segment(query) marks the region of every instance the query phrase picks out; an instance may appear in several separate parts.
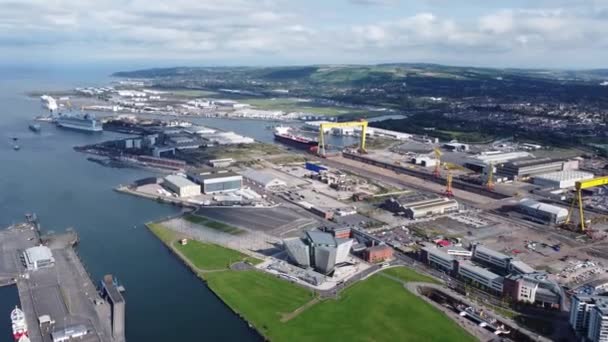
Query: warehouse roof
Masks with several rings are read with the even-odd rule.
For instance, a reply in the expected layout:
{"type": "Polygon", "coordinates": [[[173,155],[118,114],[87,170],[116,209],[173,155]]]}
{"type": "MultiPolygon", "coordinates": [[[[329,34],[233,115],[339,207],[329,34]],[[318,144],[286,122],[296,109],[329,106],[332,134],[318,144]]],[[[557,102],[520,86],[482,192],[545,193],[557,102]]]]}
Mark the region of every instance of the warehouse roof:
{"type": "Polygon", "coordinates": [[[265,185],[265,186],[274,182],[278,182],[282,184],[286,184],[284,181],[276,177],[272,174],[265,172],[252,169],[248,169],[241,174],[245,177],[259,184],[265,185]]]}
{"type": "Polygon", "coordinates": [[[37,247],[32,247],[25,250],[25,255],[28,261],[32,263],[43,260],[54,260],[51,250],[48,247],[44,246],[35,246],[37,247]]]}
{"type": "Polygon", "coordinates": [[[572,170],[568,171],[564,171],[552,172],[538,175],[533,178],[553,181],[560,181],[577,180],[590,179],[594,177],[592,173],[581,171],[572,170]]]}
{"type": "Polygon", "coordinates": [[[242,177],[242,176],[234,172],[229,171],[227,172],[217,172],[211,173],[207,172],[193,173],[190,174],[192,178],[196,178],[196,179],[201,181],[205,180],[223,178],[232,177],[239,176],[237,177],[242,177]]]}
{"type": "Polygon", "coordinates": [[[530,208],[536,210],[541,211],[560,216],[567,215],[568,211],[564,208],[549,204],[544,203],[528,198],[523,198],[519,203],[520,206],[530,208]]]}
{"type": "Polygon", "coordinates": [[[198,185],[185,178],[181,176],[175,175],[169,175],[165,177],[165,180],[179,187],[194,186],[198,186],[198,185]]]}

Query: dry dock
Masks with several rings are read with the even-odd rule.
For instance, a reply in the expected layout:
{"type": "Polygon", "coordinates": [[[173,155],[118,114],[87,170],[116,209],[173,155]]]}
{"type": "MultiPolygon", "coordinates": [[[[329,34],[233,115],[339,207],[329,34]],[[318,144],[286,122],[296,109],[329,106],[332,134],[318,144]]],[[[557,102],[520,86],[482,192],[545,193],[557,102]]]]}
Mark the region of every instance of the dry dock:
{"type": "MultiPolygon", "coordinates": [[[[0,285],[17,285],[21,306],[26,316],[30,340],[34,342],[43,342],[59,340],[61,336],[71,336],[82,342],[119,342],[124,341],[124,299],[112,292],[113,298],[100,294],[81,262],[73,247],[77,240],[77,236],[74,232],[40,237],[36,221],[29,221],[0,230],[0,285]],[[54,265],[29,271],[25,266],[23,252],[27,249],[43,244],[49,248],[54,259],[54,265]],[[121,301],[114,309],[113,299],[121,301]],[[112,318],[123,317],[122,321],[112,318]]],[[[0,314],[8,317],[9,312],[0,314]]]]}

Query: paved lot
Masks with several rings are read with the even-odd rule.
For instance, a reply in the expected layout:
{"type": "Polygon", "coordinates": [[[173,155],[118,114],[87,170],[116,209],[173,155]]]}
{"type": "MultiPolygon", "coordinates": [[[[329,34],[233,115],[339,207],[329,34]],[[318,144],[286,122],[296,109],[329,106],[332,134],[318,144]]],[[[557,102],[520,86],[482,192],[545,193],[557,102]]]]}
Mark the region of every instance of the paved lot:
{"type": "Polygon", "coordinates": [[[199,209],[198,214],[208,217],[208,218],[246,229],[260,231],[275,235],[281,235],[280,232],[285,232],[291,229],[297,229],[314,223],[314,221],[299,214],[289,208],[281,206],[274,208],[203,208],[199,209]]]}
{"type": "Polygon", "coordinates": [[[110,337],[109,322],[109,304],[93,305],[93,299],[98,297],[96,289],[71,246],[66,243],[68,234],[58,236],[47,243],[51,249],[55,262],[54,266],[33,271],[27,271],[21,263],[20,258],[21,251],[40,243],[36,231],[29,226],[21,226],[0,231],[0,266],[3,272],[14,272],[13,276],[17,278],[17,286],[20,298],[21,306],[26,315],[31,341],[52,341],[51,332],[75,325],[84,324],[90,332],[78,340],[83,342],[106,341],[115,341],[110,337]],[[37,321],[40,315],[48,315],[55,321],[53,325],[40,328],[37,321]]]}

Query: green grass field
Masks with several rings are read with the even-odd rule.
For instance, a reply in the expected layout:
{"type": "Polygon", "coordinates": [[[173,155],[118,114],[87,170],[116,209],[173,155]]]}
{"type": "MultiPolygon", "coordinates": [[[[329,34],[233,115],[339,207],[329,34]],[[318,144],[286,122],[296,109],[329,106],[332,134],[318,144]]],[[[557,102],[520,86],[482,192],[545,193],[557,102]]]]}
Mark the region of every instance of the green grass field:
{"type": "Polygon", "coordinates": [[[475,341],[475,339],[463,330],[453,321],[430,305],[405,289],[400,283],[380,275],[375,275],[364,281],[360,282],[343,292],[338,300],[328,300],[315,305],[284,325],[277,333],[275,340],[286,341],[423,341],[475,341]]]}
{"type": "MultiPolygon", "coordinates": [[[[228,305],[244,317],[268,338],[273,341],[430,341],[475,341],[475,339],[442,313],[404,288],[402,283],[379,274],[357,283],[342,292],[338,299],[329,299],[318,302],[312,291],[259,271],[235,271],[226,269],[229,263],[247,258],[244,254],[220,246],[193,241],[182,247],[176,240],[180,236],[159,224],[149,224],[151,231],[165,243],[178,250],[199,269],[221,271],[198,273],[207,281],[207,285],[228,305]]],[[[406,281],[435,282],[430,278],[405,268],[391,268],[382,272],[406,281]]]]}
{"type": "Polygon", "coordinates": [[[282,315],[293,311],[313,299],[313,292],[279,279],[272,275],[256,271],[225,271],[206,274],[207,284],[212,290],[221,297],[225,303],[243,315],[262,332],[274,340],[275,332],[285,326],[280,321],[282,315]]]}
{"type": "Polygon", "coordinates": [[[230,264],[240,261],[248,259],[248,256],[237,251],[213,244],[200,242],[195,240],[189,240],[186,245],[182,245],[177,241],[173,242],[173,247],[179,251],[191,262],[198,268],[204,270],[215,270],[228,268],[230,264]]]}
{"type": "Polygon", "coordinates": [[[178,234],[175,232],[165,227],[161,224],[154,223],[150,223],[146,225],[148,226],[148,227],[154,234],[158,238],[164,243],[168,245],[170,245],[175,241],[178,239],[178,234]]]}
{"type": "Polygon", "coordinates": [[[186,245],[181,245],[178,240],[183,236],[166,227],[161,224],[152,223],[147,225],[150,230],[166,245],[178,251],[197,268],[203,271],[227,269],[230,264],[240,261],[246,261],[255,264],[261,263],[263,261],[256,258],[248,256],[240,252],[217,245],[193,240],[189,240],[186,245]]]}
{"type": "Polygon", "coordinates": [[[433,278],[416,272],[414,270],[404,267],[392,267],[381,272],[394,277],[395,277],[407,282],[424,282],[428,283],[439,284],[439,282],[433,278]]]}
{"type": "MultiPolygon", "coordinates": [[[[220,296],[228,305],[240,313],[273,341],[448,341],[476,341],[454,322],[433,307],[409,292],[398,282],[380,275],[375,275],[368,279],[354,285],[343,292],[338,300],[329,299],[313,305],[286,322],[281,322],[281,317],[311,300],[311,294],[306,290],[270,275],[257,272],[241,272],[228,271],[210,273],[207,278],[210,288],[220,296]]],[[[393,271],[389,269],[390,273],[408,281],[429,281],[426,277],[411,271],[393,271]]]]}
{"type": "Polygon", "coordinates": [[[236,235],[245,233],[245,231],[230,225],[212,220],[205,217],[192,214],[187,214],[183,218],[188,221],[200,225],[232,235],[236,235]]]}

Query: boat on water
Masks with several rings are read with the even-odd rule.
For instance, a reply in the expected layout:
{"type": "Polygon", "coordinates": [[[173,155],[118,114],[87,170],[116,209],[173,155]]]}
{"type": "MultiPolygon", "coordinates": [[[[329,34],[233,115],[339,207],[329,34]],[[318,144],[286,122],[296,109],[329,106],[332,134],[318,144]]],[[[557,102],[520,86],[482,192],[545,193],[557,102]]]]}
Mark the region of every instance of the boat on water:
{"type": "Polygon", "coordinates": [[[13,147],[14,150],[18,151],[20,148],[20,146],[16,144],[14,144],[13,147]]]}
{"type": "Polygon", "coordinates": [[[20,342],[29,341],[29,338],[27,338],[28,332],[28,327],[26,322],[25,315],[21,309],[16,306],[12,311],[10,315],[12,326],[13,336],[15,341],[20,342]],[[23,339],[24,336],[27,339],[23,339]]]}
{"type": "Polygon", "coordinates": [[[310,150],[318,146],[318,141],[315,139],[313,139],[291,133],[291,127],[279,126],[275,127],[274,134],[274,138],[278,141],[285,144],[298,148],[303,149],[310,150]]]}
{"type": "Polygon", "coordinates": [[[37,124],[33,123],[29,125],[29,129],[34,132],[37,133],[39,133],[41,131],[41,127],[40,124],[37,124]]]}
{"type": "Polygon", "coordinates": [[[56,122],[55,120],[57,126],[60,127],[83,131],[92,132],[99,132],[103,131],[103,127],[102,123],[97,120],[94,115],[90,114],[72,115],[65,114],[57,117],[56,122]]]}

